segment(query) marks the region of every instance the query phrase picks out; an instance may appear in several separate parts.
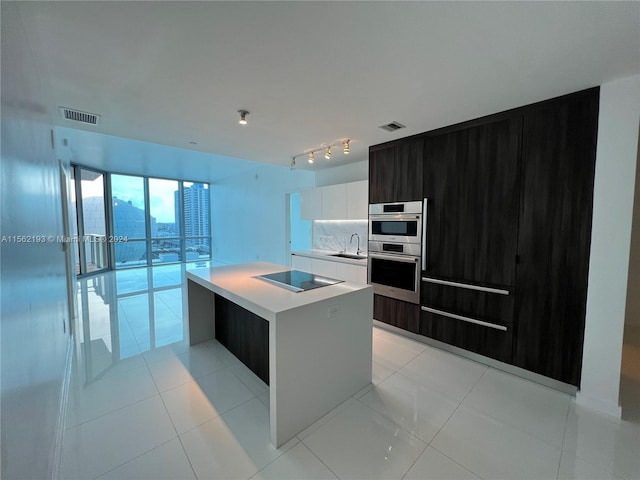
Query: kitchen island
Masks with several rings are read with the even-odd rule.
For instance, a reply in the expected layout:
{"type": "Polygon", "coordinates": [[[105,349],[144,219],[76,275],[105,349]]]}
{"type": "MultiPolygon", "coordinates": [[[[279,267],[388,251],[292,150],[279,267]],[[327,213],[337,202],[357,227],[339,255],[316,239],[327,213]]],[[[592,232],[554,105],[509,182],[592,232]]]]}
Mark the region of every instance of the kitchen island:
{"type": "Polygon", "coordinates": [[[217,338],[239,328],[240,334],[234,335],[236,344],[239,337],[242,345],[237,349],[242,355],[230,350],[252,369],[252,362],[257,365],[255,372],[269,383],[271,441],[277,448],[371,382],[373,291],[371,286],[345,282],[301,292],[294,292],[254,277],[261,275],[292,270],[287,267],[261,262],[244,264],[191,270],[187,272],[188,308],[188,336],[190,345],[217,338]],[[268,366],[266,376],[259,374],[261,350],[265,350],[268,366]]]}

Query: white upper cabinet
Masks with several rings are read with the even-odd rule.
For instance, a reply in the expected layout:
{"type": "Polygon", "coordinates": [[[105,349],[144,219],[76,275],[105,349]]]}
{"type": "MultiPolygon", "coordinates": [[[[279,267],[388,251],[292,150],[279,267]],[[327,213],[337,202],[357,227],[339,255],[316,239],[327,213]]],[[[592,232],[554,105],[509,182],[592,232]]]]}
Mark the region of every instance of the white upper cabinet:
{"type": "Polygon", "coordinates": [[[308,220],[316,220],[322,218],[322,188],[315,188],[312,189],[301,191],[301,219],[308,220]]]}
{"type": "Polygon", "coordinates": [[[346,184],[347,186],[347,214],[346,219],[368,219],[368,181],[359,181],[346,184]]]}
{"type": "Polygon", "coordinates": [[[301,219],[306,220],[355,220],[368,218],[368,181],[360,181],[343,184],[332,185],[301,191],[301,219]]]}
{"type": "Polygon", "coordinates": [[[340,184],[323,187],[321,187],[322,193],[322,219],[327,220],[342,220],[347,218],[347,184],[340,184]]]}

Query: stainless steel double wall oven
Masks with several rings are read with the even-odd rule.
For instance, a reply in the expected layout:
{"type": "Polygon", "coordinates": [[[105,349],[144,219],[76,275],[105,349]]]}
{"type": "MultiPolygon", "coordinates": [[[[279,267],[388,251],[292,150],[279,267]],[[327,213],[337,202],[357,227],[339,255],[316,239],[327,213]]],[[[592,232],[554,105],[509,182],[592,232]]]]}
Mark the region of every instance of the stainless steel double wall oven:
{"type": "Polygon", "coordinates": [[[382,295],[418,304],[420,303],[420,279],[422,260],[424,256],[424,241],[426,226],[426,201],[421,201],[378,204],[369,205],[369,240],[368,281],[373,287],[376,294],[382,295]]]}

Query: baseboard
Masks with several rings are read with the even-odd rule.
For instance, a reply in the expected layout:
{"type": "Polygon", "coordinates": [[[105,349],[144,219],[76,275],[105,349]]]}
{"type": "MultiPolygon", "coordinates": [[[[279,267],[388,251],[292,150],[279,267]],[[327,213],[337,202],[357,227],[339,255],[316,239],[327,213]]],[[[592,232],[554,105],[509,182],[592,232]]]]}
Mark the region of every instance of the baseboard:
{"type": "Polygon", "coordinates": [[[577,387],[509,364],[439,341],[398,328],[374,319],[374,325],[381,328],[417,341],[480,363],[505,372],[571,395],[575,395],[577,391],[577,387]]]}
{"type": "Polygon", "coordinates": [[[609,416],[619,421],[622,416],[622,408],[618,403],[614,403],[590,396],[581,391],[576,394],[575,403],[577,406],[589,409],[609,416]]]}
{"type": "Polygon", "coordinates": [[[73,353],[74,337],[72,333],[68,338],[64,374],[60,394],[60,406],[56,423],[55,440],[52,449],[52,465],[51,472],[52,480],[58,480],[60,477],[60,471],[63,453],[62,448],[64,437],[70,385],[73,361],[73,353]]]}

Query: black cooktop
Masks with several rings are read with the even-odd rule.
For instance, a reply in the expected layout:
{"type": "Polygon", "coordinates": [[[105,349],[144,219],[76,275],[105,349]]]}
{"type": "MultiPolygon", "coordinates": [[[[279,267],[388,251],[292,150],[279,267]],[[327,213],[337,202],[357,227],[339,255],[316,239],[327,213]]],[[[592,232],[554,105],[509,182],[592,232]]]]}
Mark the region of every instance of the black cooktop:
{"type": "Polygon", "coordinates": [[[343,282],[344,281],[321,276],[297,270],[291,270],[289,271],[280,272],[262,275],[254,277],[268,282],[295,292],[300,292],[310,290],[343,282]]]}

